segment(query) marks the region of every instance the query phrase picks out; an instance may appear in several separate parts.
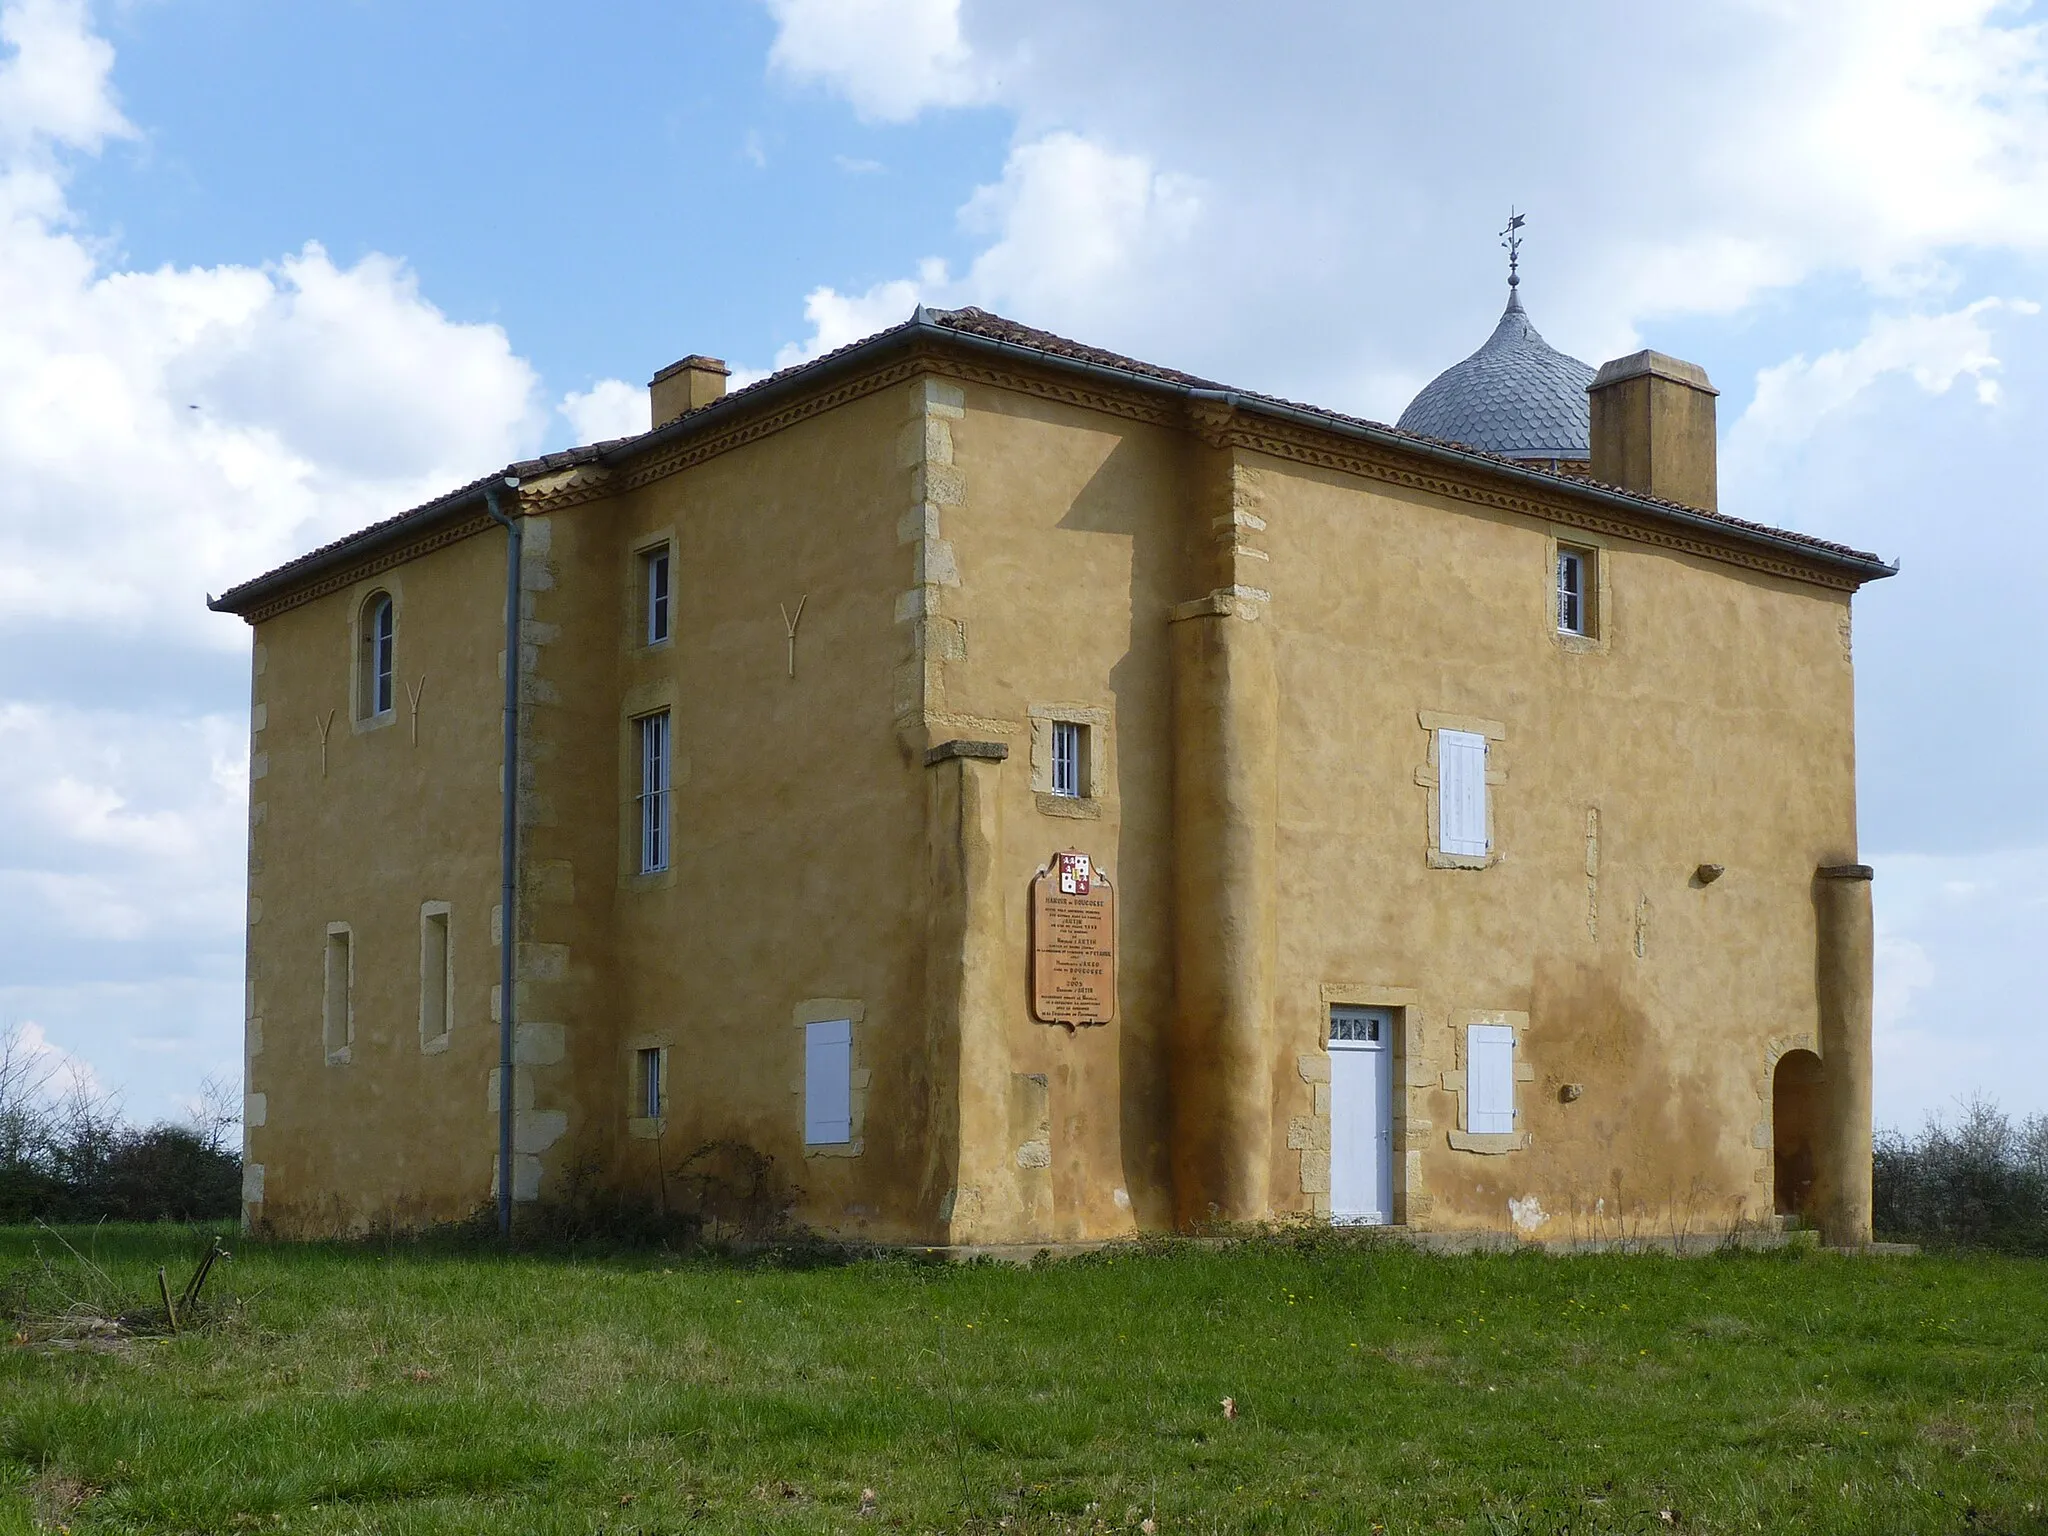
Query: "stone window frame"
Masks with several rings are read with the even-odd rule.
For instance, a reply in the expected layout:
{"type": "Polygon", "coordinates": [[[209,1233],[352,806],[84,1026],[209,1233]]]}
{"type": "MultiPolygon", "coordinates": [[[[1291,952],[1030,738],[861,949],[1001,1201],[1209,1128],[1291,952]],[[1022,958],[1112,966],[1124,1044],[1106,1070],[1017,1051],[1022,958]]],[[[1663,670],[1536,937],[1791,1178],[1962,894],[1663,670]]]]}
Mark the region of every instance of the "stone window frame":
{"type": "Polygon", "coordinates": [[[676,682],[663,676],[626,688],[619,706],[618,741],[618,888],[622,891],[650,891],[675,887],[681,845],[677,835],[683,787],[690,779],[690,759],[682,749],[676,682]],[[669,714],[669,860],[664,870],[641,872],[640,747],[638,722],[644,717],[665,711],[669,714]]]}
{"type": "Polygon", "coordinates": [[[431,899],[421,902],[419,910],[421,932],[420,1027],[420,1048],[423,1055],[441,1054],[449,1049],[456,1015],[456,997],[455,932],[452,915],[452,902],[431,899]],[[444,920],[443,1028],[437,1035],[427,1034],[427,983],[425,943],[429,920],[438,916],[444,920]]]}
{"type": "Polygon", "coordinates": [[[675,648],[681,613],[678,588],[679,545],[674,524],[659,528],[646,530],[627,541],[622,579],[627,600],[622,606],[623,627],[621,638],[624,651],[633,655],[656,657],[675,648]],[[665,546],[669,555],[669,634],[659,642],[646,640],[647,623],[644,558],[665,546]]]}
{"type": "Polygon", "coordinates": [[[626,1122],[628,1136],[633,1139],[659,1141],[665,1134],[672,1116],[673,1100],[672,1065],[675,1041],[673,1030],[636,1033],[623,1042],[622,1067],[626,1107],[629,1111],[626,1122]],[[637,1112],[641,1107],[641,1085],[638,1074],[640,1053],[647,1050],[658,1050],[662,1053],[661,1066],[662,1075],[661,1116],[647,1117],[637,1112]]]}
{"type": "Polygon", "coordinates": [[[1425,758],[1415,771],[1414,782],[1425,789],[1426,862],[1431,869],[1484,870],[1504,861],[1499,830],[1498,796],[1494,791],[1508,782],[1508,769],[1505,761],[1506,725],[1499,720],[1421,709],[1416,717],[1425,737],[1425,758]],[[1487,742],[1487,853],[1483,856],[1447,853],[1440,849],[1438,735],[1439,730],[1459,731],[1483,736],[1487,742]]]}
{"type": "Polygon", "coordinates": [[[796,1131],[805,1160],[820,1158],[854,1158],[864,1154],[865,1115],[872,1072],[864,1063],[866,1038],[864,1002],[856,997],[810,997],[793,1005],[790,1020],[795,1071],[789,1087],[796,1100],[796,1131]],[[849,1021],[850,1055],[850,1126],[848,1142],[812,1144],[804,1140],[805,1055],[807,1025],[842,1020],[849,1021]]]}
{"type": "Polygon", "coordinates": [[[1551,524],[1544,528],[1548,578],[1544,586],[1546,627],[1554,646],[1568,654],[1604,654],[1612,648],[1611,544],[1605,537],[1587,530],[1551,524]],[[1556,619],[1556,572],[1559,555],[1565,549],[1583,554],[1589,579],[1582,600],[1590,604],[1587,632],[1582,634],[1561,630],[1556,619]]]}
{"type": "Polygon", "coordinates": [[[1297,1055],[1297,1073],[1311,1090],[1311,1114],[1290,1118],[1286,1146],[1300,1153],[1300,1185],[1318,1219],[1330,1218],[1330,1165],[1332,1142],[1331,1062],[1328,1046],[1329,1013],[1333,1006],[1381,1008],[1395,1013],[1391,1145],[1396,1153],[1389,1225],[1404,1226],[1427,1213],[1430,1204],[1423,1185],[1422,1149],[1432,1124],[1422,1110],[1421,1093],[1435,1082],[1430,1063],[1423,1058],[1422,995],[1418,989],[1374,984],[1323,982],[1317,988],[1316,1049],[1297,1055]]]}
{"type": "Polygon", "coordinates": [[[1519,1085],[1535,1081],[1535,1066],[1525,1058],[1529,1016],[1525,1011],[1490,1009],[1454,1009],[1450,1016],[1452,1060],[1459,1065],[1440,1074],[1441,1089],[1454,1094],[1457,1100],[1457,1124],[1448,1131],[1448,1144],[1453,1150],[1486,1155],[1498,1155],[1528,1149],[1534,1140],[1531,1131],[1522,1128],[1510,1133],[1475,1133],[1463,1129],[1468,1122],[1466,1094],[1466,1030],[1471,1025],[1505,1026],[1513,1031],[1515,1061],[1513,1082],[1517,1085],[1515,1114],[1518,1125],[1524,1117],[1525,1107],[1519,1085]]]}
{"type": "Polygon", "coordinates": [[[356,938],[352,925],[344,920],[326,923],[323,933],[322,966],[322,1044],[325,1064],[331,1066],[348,1064],[352,1059],[352,1049],[356,1033],[356,938]],[[346,937],[347,973],[344,980],[345,1015],[341,1022],[341,1044],[334,1044],[335,1024],[330,1012],[333,995],[332,981],[329,970],[335,950],[335,937],[346,937]]]}
{"type": "Polygon", "coordinates": [[[350,591],[347,619],[348,666],[347,671],[347,715],[353,736],[394,727],[399,717],[396,701],[405,684],[397,665],[402,649],[404,604],[403,583],[397,571],[386,571],[358,583],[350,591]],[[389,598],[392,606],[393,695],[391,709],[365,714],[360,710],[366,694],[363,667],[365,644],[364,624],[371,598],[381,594],[389,598]]]}
{"type": "Polygon", "coordinates": [[[1035,807],[1041,814],[1069,819],[1101,819],[1112,779],[1113,708],[1063,703],[1062,704],[1030,705],[1027,710],[1030,733],[1029,756],[1030,778],[1035,807]],[[1079,797],[1053,794],[1053,727],[1055,723],[1075,724],[1084,728],[1082,793],[1079,797]]]}

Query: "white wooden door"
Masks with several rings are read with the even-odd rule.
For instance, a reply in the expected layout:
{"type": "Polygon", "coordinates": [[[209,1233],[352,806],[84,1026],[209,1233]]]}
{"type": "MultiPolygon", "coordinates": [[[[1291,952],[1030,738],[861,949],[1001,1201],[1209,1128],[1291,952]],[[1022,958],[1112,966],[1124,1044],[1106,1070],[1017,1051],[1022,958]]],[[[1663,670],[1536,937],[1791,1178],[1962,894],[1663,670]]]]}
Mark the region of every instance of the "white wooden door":
{"type": "Polygon", "coordinates": [[[1331,1009],[1329,1048],[1331,1070],[1331,1206],[1333,1221],[1362,1224],[1384,1224],[1392,1219],[1392,1077],[1394,1017],[1391,1009],[1340,1006],[1331,1009]]]}

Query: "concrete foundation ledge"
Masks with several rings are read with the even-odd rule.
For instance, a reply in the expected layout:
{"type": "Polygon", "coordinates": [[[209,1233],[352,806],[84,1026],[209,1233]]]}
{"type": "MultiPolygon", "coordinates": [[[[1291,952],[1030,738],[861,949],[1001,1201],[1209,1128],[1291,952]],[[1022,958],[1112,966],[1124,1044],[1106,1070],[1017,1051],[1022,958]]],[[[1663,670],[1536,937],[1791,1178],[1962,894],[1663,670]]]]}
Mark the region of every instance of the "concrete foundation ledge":
{"type": "MultiPolygon", "coordinates": [[[[1395,1224],[1341,1229],[1375,1241],[1400,1243],[1424,1252],[1448,1255],[1533,1252],[1555,1257],[1608,1253],[1651,1253],[1682,1257],[1703,1257],[1730,1250],[1759,1251],[1798,1248],[1855,1257],[1911,1257],[1921,1253],[1918,1244],[1877,1242],[1851,1247],[1822,1247],[1813,1232],[1756,1230],[1738,1232],[1611,1238],[1532,1240],[1501,1232],[1426,1231],[1395,1224]]],[[[1147,1249],[1147,1236],[1095,1240],[1031,1243],[938,1245],[877,1245],[876,1253],[908,1253],[948,1262],[987,1261],[1022,1265],[1063,1260],[1118,1249],[1141,1255],[1147,1249]]],[[[1260,1228],[1220,1235],[1209,1234],[1186,1237],[1158,1234],[1163,1242],[1213,1251],[1260,1238],[1283,1239],[1329,1228],[1321,1223],[1260,1228]]]]}

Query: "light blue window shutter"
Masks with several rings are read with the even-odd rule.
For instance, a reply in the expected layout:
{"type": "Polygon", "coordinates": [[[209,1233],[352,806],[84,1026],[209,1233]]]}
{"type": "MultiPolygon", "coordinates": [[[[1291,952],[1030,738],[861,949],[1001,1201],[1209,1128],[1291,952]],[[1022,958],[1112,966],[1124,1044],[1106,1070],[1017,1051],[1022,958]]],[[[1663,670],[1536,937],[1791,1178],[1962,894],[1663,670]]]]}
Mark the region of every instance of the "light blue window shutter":
{"type": "Polygon", "coordinates": [[[1467,1035],[1466,1104],[1469,1133],[1504,1134],[1514,1132],[1514,1030],[1502,1025],[1469,1025],[1467,1035]]]}
{"type": "Polygon", "coordinates": [[[805,1140],[807,1145],[845,1144],[851,1141],[851,1028],[849,1019],[810,1023],[806,1027],[805,1094],[805,1140]]]}
{"type": "Polygon", "coordinates": [[[1486,783],[1487,742],[1484,736],[1470,732],[1443,730],[1437,732],[1439,815],[1439,851],[1448,854],[1483,857],[1488,853],[1486,783]]]}

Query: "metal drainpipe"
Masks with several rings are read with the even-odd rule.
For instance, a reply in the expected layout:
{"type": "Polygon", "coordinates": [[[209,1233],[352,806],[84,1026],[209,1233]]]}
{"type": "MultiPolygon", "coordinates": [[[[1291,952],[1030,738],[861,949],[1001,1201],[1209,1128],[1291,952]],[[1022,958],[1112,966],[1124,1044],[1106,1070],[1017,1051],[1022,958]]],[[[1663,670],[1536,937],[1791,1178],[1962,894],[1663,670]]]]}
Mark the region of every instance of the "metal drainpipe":
{"type": "Polygon", "coordinates": [[[517,490],[521,481],[508,474],[500,484],[489,484],[483,489],[489,516],[508,530],[507,553],[501,857],[499,1124],[497,1215],[500,1235],[509,1239],[511,1230],[514,1129],[514,1065],[518,724],[521,629],[521,579],[522,530],[518,520],[507,516],[500,508],[501,489],[517,490]]]}

